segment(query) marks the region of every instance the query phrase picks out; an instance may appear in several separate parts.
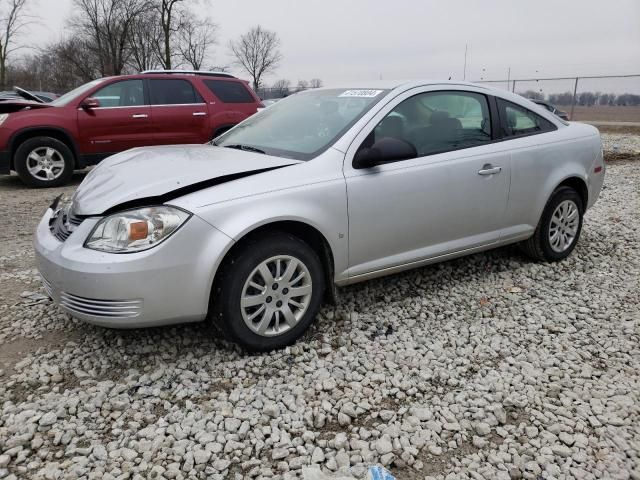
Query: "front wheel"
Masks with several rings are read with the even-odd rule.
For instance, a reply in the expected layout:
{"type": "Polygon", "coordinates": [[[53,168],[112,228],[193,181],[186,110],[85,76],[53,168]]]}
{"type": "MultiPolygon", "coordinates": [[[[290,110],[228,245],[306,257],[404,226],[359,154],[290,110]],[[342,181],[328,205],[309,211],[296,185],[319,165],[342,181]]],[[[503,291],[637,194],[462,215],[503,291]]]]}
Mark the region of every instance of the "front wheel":
{"type": "Polygon", "coordinates": [[[569,256],[575,247],[580,236],[583,220],[583,204],[581,196],[573,189],[569,187],[560,187],[553,193],[544,210],[538,225],[532,237],[522,243],[522,248],[527,255],[537,260],[552,262],[561,260],[569,256]]]}
{"type": "Polygon", "coordinates": [[[35,137],[25,141],[17,148],[14,159],[15,169],[23,183],[32,187],[55,187],[63,185],[69,182],[73,174],[74,166],[74,159],[73,154],[67,145],[57,139],[49,137],[35,137]]]}
{"type": "Polygon", "coordinates": [[[266,351],[284,347],[293,343],[305,332],[314,319],[321,305],[325,287],[321,262],[314,250],[299,238],[283,233],[271,233],[264,237],[248,243],[226,260],[214,286],[211,309],[213,320],[228,338],[250,351],[266,351]]]}

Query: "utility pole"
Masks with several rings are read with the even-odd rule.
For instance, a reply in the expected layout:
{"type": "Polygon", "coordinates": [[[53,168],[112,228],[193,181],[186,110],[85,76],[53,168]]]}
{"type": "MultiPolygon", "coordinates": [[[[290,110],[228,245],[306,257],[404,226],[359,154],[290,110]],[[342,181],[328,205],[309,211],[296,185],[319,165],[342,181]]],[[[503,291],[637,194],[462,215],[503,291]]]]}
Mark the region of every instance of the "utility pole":
{"type": "Polygon", "coordinates": [[[572,100],[571,109],[569,117],[572,122],[574,119],[574,110],[576,102],[577,94],[578,83],[579,77],[576,77],[574,87],[573,95],[572,100]]]}
{"type": "Polygon", "coordinates": [[[467,59],[468,44],[465,44],[464,64],[463,73],[463,80],[466,80],[467,59]]]}
{"type": "Polygon", "coordinates": [[[507,91],[509,90],[510,86],[510,72],[511,68],[509,67],[508,67],[507,84],[507,91]]]}

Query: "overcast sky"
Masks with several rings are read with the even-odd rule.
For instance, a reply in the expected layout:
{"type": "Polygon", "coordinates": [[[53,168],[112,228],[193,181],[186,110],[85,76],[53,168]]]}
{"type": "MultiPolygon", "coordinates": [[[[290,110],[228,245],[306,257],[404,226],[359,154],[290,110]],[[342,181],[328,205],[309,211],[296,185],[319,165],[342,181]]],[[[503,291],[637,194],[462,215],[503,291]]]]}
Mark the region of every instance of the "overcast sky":
{"type": "MultiPolygon", "coordinates": [[[[190,0],[196,13],[211,17],[219,26],[219,42],[213,53],[211,64],[230,64],[227,42],[257,24],[277,32],[281,40],[284,59],[276,74],[269,79],[269,83],[278,78],[288,78],[294,85],[300,79],[320,78],[328,85],[368,79],[462,78],[465,46],[469,47],[467,79],[501,79],[507,77],[507,69],[511,66],[511,78],[538,76],[569,76],[577,74],[613,74],[640,73],[640,0],[457,0],[190,0]]],[[[72,13],[71,0],[30,0],[38,5],[33,11],[42,17],[42,24],[27,36],[38,46],[64,36],[66,18],[72,13]]]]}

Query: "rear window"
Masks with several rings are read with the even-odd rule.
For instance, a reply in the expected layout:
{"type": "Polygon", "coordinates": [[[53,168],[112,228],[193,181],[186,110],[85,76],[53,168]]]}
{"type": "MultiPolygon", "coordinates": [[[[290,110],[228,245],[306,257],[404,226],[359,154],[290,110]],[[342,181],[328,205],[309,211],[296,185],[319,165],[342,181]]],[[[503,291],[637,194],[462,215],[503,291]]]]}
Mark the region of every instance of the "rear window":
{"type": "Polygon", "coordinates": [[[519,105],[513,103],[497,97],[497,101],[501,122],[502,137],[516,137],[548,132],[556,129],[555,125],[551,122],[519,105]]]}
{"type": "Polygon", "coordinates": [[[224,103],[255,103],[255,100],[248,90],[242,83],[234,81],[214,80],[204,80],[205,84],[212,93],[224,103]]]}
{"type": "Polygon", "coordinates": [[[180,79],[153,79],[149,80],[150,90],[151,105],[176,105],[187,104],[204,103],[199,94],[195,91],[193,87],[189,81],[180,79]]]}

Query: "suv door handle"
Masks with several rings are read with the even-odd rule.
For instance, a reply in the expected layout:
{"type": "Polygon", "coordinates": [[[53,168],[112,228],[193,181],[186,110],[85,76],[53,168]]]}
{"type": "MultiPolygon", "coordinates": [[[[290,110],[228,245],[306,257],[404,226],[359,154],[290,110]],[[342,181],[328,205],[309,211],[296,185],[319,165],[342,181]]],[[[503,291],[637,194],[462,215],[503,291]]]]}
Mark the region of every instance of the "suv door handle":
{"type": "Polygon", "coordinates": [[[501,167],[499,166],[494,166],[490,164],[486,164],[478,172],[479,175],[491,175],[496,174],[501,172],[501,167]]]}
{"type": "Polygon", "coordinates": [[[205,112],[195,112],[191,115],[196,116],[205,116],[208,114],[205,112]]]}
{"type": "Polygon", "coordinates": [[[148,118],[148,115],[146,114],[134,114],[133,113],[132,118],[148,118]]]}

